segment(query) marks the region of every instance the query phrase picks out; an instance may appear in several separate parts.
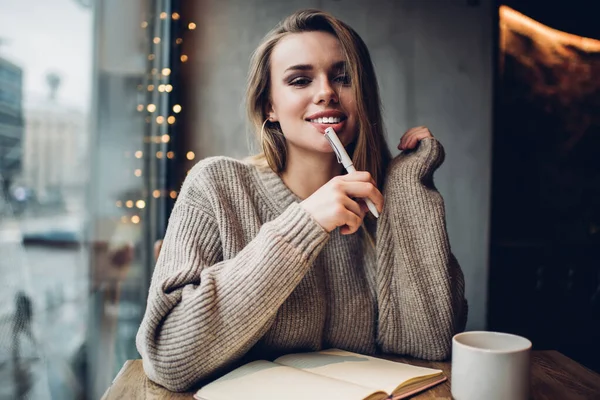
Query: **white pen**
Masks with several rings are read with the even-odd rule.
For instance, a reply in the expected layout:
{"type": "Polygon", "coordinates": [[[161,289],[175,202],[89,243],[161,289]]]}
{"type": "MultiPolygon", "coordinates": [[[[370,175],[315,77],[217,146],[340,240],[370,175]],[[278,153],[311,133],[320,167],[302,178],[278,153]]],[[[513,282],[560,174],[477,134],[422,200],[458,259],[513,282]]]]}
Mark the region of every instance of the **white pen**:
{"type": "MultiPolygon", "coordinates": [[[[329,142],[335,153],[339,163],[343,164],[344,167],[348,173],[356,172],[356,170],[349,156],[333,128],[329,127],[325,129],[325,137],[329,142]]],[[[379,214],[373,202],[370,199],[366,198],[362,200],[364,200],[368,207],[371,213],[377,218],[379,218],[379,214]]]]}

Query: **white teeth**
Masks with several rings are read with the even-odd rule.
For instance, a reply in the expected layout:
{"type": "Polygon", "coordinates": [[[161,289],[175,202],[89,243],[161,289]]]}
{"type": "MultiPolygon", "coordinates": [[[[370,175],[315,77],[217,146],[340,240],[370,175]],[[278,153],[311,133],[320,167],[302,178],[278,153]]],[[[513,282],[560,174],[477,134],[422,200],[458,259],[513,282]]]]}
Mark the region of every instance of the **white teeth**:
{"type": "Polygon", "coordinates": [[[322,123],[329,124],[336,124],[341,122],[341,118],[333,117],[327,117],[323,118],[319,118],[310,120],[310,122],[315,123],[324,124],[322,123]]]}

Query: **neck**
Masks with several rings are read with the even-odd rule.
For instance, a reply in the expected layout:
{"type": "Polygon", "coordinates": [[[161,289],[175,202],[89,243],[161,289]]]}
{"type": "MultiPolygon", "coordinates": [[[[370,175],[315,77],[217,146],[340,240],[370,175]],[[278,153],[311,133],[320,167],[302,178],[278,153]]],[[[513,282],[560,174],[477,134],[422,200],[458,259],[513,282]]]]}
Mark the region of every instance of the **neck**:
{"type": "Polygon", "coordinates": [[[305,199],[311,195],[317,190],[334,177],[341,174],[343,169],[342,165],[338,163],[334,154],[319,153],[311,152],[304,152],[299,149],[293,149],[288,145],[288,150],[285,170],[281,174],[281,178],[287,187],[297,196],[301,199],[305,199]]]}

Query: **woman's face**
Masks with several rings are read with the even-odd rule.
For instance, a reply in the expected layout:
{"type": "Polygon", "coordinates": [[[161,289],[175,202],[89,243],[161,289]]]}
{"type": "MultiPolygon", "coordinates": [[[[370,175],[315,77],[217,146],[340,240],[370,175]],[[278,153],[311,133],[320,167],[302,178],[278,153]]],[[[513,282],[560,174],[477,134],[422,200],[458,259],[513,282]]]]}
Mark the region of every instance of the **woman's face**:
{"type": "Polygon", "coordinates": [[[346,74],[345,61],[339,41],[331,34],[324,32],[304,32],[285,36],[274,48],[271,55],[271,116],[279,123],[286,138],[288,148],[294,148],[316,152],[332,153],[332,149],[324,136],[325,129],[330,126],[334,129],[345,146],[353,142],[357,134],[358,126],[357,108],[350,82],[350,77],[346,74]]]}

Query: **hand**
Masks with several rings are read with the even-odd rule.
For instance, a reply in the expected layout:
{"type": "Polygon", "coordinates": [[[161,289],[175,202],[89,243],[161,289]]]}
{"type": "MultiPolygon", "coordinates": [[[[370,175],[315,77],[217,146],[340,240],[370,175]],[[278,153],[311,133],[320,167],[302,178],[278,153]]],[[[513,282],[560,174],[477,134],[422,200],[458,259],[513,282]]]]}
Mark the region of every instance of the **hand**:
{"type": "Polygon", "coordinates": [[[359,171],[345,175],[336,176],[299,204],[329,233],[336,228],[341,227],[340,232],[345,235],[354,233],[359,229],[365,215],[368,211],[368,206],[359,198],[369,198],[375,205],[378,211],[382,212],[383,202],[383,196],[377,187],[369,172],[359,171]]]}
{"type": "Polygon", "coordinates": [[[413,149],[417,146],[418,142],[425,138],[433,138],[431,133],[427,127],[423,126],[420,126],[409,129],[402,137],[398,146],[398,150],[408,150],[413,149]]]}

